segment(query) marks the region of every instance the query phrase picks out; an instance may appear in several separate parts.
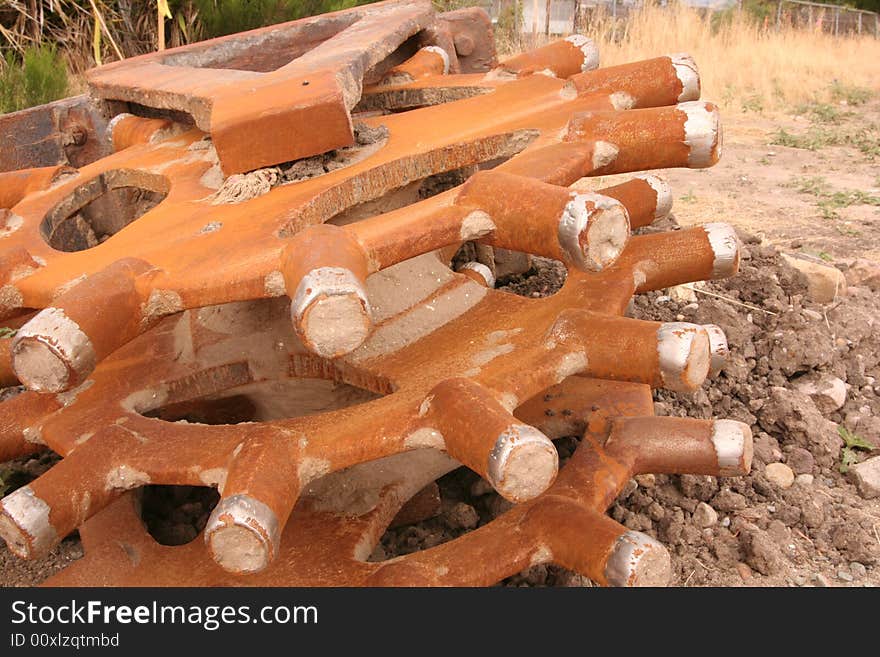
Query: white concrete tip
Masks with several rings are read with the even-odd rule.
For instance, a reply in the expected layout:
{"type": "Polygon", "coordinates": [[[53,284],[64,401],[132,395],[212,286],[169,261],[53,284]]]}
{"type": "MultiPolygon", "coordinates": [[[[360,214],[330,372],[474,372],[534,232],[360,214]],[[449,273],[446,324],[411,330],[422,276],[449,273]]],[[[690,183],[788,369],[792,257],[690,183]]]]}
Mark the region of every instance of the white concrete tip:
{"type": "Polygon", "coordinates": [[[461,265],[460,271],[467,270],[475,273],[483,280],[486,287],[490,288],[494,288],[496,280],[494,275],[489,267],[481,263],[474,261],[461,265]]]}
{"type": "Polygon", "coordinates": [[[726,337],[721,327],[713,324],[703,325],[709,337],[710,353],[710,362],[709,377],[715,377],[719,373],[726,362],[729,355],[729,349],[726,337]]]}
{"type": "Polygon", "coordinates": [[[689,147],[688,166],[692,168],[704,168],[714,165],[721,156],[722,146],[722,133],[718,109],[703,101],[691,101],[677,105],[677,109],[685,113],[687,117],[684,126],[684,142],[689,147]]]}
{"type": "Polygon", "coordinates": [[[719,476],[741,476],[746,474],[750,471],[753,453],[753,441],[750,427],[744,423],[732,420],[715,420],[712,438],[718,461],[719,476]]]}
{"type": "Polygon", "coordinates": [[[709,338],[707,332],[699,325],[681,322],[662,323],[657,333],[657,345],[661,378],[665,388],[675,391],[693,391],[704,382],[709,372],[710,358],[709,338]]]}
{"type": "Polygon", "coordinates": [[[655,539],[641,532],[629,530],[621,534],[614,546],[605,567],[605,577],[609,586],[622,587],[663,587],[668,585],[672,575],[671,557],[665,547],[655,539]]]}
{"type": "Polygon", "coordinates": [[[0,501],[0,536],[5,540],[10,551],[22,558],[31,559],[41,556],[49,551],[58,541],[58,536],[49,519],[50,509],[49,505],[35,494],[30,485],[20,488],[0,501]]]}
{"type": "Polygon", "coordinates": [[[595,193],[573,193],[558,221],[558,238],[560,246],[570,262],[580,270],[592,272],[597,272],[614,263],[619,257],[626,245],[630,235],[630,226],[629,217],[625,207],[615,199],[595,193]]]}
{"type": "Polygon", "coordinates": [[[488,457],[487,479],[499,494],[512,502],[519,503],[533,498],[544,492],[554,481],[558,471],[558,455],[555,447],[548,437],[535,428],[528,425],[513,424],[498,437],[488,457]]]}
{"type": "Polygon", "coordinates": [[[578,34],[574,34],[564,39],[580,50],[583,56],[583,60],[580,71],[585,72],[596,69],[599,65],[600,58],[598,48],[593,40],[585,36],[578,34]]]}
{"type": "Polygon", "coordinates": [[[740,244],[735,229],[730,225],[719,221],[702,225],[714,254],[712,278],[716,279],[730,277],[738,271],[740,259],[740,244]]]}
{"type": "Polygon", "coordinates": [[[372,326],[370,308],[364,285],[350,270],[338,267],[322,267],[310,271],[298,285],[291,303],[291,316],[295,327],[305,346],[318,355],[328,358],[334,358],[349,353],[361,345],[369,335],[372,326]]]}
{"type": "Polygon", "coordinates": [[[68,318],[62,309],[50,307],[39,312],[18,331],[12,343],[12,366],[20,381],[31,390],[54,393],[66,391],[78,385],[95,369],[96,355],[90,339],[76,322],[68,318]]]}
{"type": "Polygon", "coordinates": [[[268,506],[256,499],[247,495],[239,494],[221,500],[209,518],[205,531],[205,539],[214,561],[228,572],[239,573],[254,573],[264,570],[276,556],[280,541],[280,526],[277,516],[268,506]]]}
{"type": "Polygon", "coordinates": [[[635,177],[646,181],[656,194],[655,220],[663,219],[670,214],[673,204],[673,196],[670,185],[666,179],[656,174],[650,173],[638,175],[635,177]]]}
{"type": "Polygon", "coordinates": [[[450,58],[448,53],[442,48],[438,46],[425,46],[422,50],[433,53],[438,55],[442,58],[443,62],[443,74],[445,75],[449,73],[450,69],[450,58]]]}
{"type": "Polygon", "coordinates": [[[684,53],[678,53],[669,55],[677,77],[682,85],[682,90],[677,99],[680,102],[695,101],[700,98],[701,88],[699,71],[695,62],[691,55],[684,53]]]}

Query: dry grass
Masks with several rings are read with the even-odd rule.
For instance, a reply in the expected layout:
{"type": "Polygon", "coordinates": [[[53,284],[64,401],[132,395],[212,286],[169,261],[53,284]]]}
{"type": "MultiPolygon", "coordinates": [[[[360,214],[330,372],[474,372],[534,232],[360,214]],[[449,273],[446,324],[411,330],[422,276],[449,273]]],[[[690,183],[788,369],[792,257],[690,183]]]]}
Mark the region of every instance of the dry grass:
{"type": "Polygon", "coordinates": [[[880,59],[880,40],[869,37],[835,37],[819,32],[789,29],[766,29],[746,14],[732,13],[728,16],[704,17],[695,11],[680,5],[664,8],[649,5],[622,21],[615,22],[608,16],[597,16],[581,31],[599,44],[602,65],[606,66],[646,59],[667,53],[688,52],[694,56],[700,68],[703,87],[703,98],[716,102],[726,111],[763,111],[786,110],[800,103],[815,101],[823,102],[839,100],[831,97],[831,85],[836,79],[838,92],[849,87],[865,87],[880,90],[877,63],[880,59]]]}

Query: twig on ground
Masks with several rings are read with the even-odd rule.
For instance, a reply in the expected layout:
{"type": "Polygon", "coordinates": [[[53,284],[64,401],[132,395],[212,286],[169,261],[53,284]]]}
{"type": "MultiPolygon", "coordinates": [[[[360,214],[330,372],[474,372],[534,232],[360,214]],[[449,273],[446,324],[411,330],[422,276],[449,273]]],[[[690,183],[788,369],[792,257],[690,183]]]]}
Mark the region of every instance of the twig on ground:
{"type": "Polygon", "coordinates": [[[775,316],[778,314],[754,305],[742,302],[729,297],[698,288],[694,287],[693,290],[698,293],[720,299],[732,304],[765,313],[768,315],[775,316]]]}

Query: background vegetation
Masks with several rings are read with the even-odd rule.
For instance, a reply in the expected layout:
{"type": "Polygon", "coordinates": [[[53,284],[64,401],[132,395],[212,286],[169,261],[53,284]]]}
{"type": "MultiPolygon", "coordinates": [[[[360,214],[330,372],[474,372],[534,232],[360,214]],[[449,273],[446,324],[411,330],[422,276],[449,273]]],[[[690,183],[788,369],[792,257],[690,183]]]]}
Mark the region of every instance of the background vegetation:
{"type": "MultiPolygon", "coordinates": [[[[600,11],[592,13],[581,31],[598,41],[604,65],[647,58],[666,52],[689,51],[701,65],[706,96],[723,99],[730,108],[745,111],[766,111],[824,96],[827,102],[829,85],[839,77],[841,85],[877,87],[876,63],[880,57],[880,40],[869,37],[834,37],[817,30],[775,29],[775,3],[769,0],[744,0],[742,10],[705,14],[678,4],[666,8],[650,5],[620,21],[600,11]]],[[[158,44],[157,19],[160,0],[0,0],[0,112],[11,111],[83,91],[82,72],[100,63],[154,51],[158,44]]],[[[170,47],[366,3],[372,0],[167,0],[171,18],[164,20],[166,45],[170,47]]],[[[518,0],[508,0],[497,17],[496,34],[502,53],[539,45],[515,30],[518,0]]],[[[466,0],[434,0],[440,10],[481,3],[466,0]]],[[[845,3],[875,10],[880,8],[880,0],[855,0],[845,3]]]]}

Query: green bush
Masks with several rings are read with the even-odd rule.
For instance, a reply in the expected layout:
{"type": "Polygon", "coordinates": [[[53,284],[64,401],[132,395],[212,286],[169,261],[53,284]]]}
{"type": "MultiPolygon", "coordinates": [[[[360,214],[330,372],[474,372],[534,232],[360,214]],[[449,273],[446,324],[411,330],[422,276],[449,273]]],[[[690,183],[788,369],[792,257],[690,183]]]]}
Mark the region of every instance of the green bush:
{"type": "Polygon", "coordinates": [[[68,88],[68,74],[65,62],[52,45],[42,45],[27,49],[22,60],[18,61],[12,53],[7,53],[4,57],[0,77],[0,113],[10,112],[50,102],[66,96],[68,88]]]}

